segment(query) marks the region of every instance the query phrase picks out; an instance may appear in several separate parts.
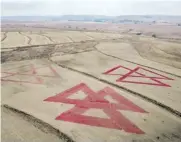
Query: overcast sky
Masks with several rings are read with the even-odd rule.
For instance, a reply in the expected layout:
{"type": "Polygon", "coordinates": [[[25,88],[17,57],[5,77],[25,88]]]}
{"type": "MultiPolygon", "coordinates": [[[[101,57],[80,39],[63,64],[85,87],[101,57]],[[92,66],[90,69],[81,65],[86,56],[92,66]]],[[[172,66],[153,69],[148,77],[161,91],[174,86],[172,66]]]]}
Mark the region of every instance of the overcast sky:
{"type": "Polygon", "coordinates": [[[1,11],[2,16],[22,16],[38,15],[42,16],[51,15],[65,15],[69,14],[80,15],[78,14],[85,15],[106,15],[110,16],[127,15],[181,15],[181,0],[174,1],[174,0],[167,1],[165,0],[1,0],[1,11]]]}

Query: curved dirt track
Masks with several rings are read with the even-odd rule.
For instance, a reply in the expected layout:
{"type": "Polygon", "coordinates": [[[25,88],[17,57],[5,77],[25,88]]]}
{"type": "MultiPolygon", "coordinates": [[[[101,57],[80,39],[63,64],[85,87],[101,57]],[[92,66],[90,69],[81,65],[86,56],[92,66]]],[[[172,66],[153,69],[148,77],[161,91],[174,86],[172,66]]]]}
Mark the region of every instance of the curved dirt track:
{"type": "Polygon", "coordinates": [[[30,45],[31,45],[32,38],[26,34],[21,32],[18,32],[18,33],[26,38],[27,38],[27,43],[25,44],[30,45]]]}
{"type": "Polygon", "coordinates": [[[47,127],[46,129],[45,126],[45,125],[38,123],[38,121],[32,119],[22,114],[12,110],[9,108],[3,107],[1,108],[2,112],[1,114],[2,116],[2,126],[1,139],[4,139],[2,140],[8,142],[12,141],[23,142],[31,140],[31,141],[38,142],[42,141],[47,142],[51,141],[56,142],[63,142],[63,140],[57,136],[56,131],[53,129],[47,127]]]}
{"type": "Polygon", "coordinates": [[[5,32],[1,33],[1,42],[3,42],[7,37],[8,32],[5,32]]]}
{"type": "Polygon", "coordinates": [[[47,38],[47,41],[48,39],[50,43],[54,43],[53,39],[49,36],[45,35],[42,33],[36,33],[39,35],[47,38]]]}

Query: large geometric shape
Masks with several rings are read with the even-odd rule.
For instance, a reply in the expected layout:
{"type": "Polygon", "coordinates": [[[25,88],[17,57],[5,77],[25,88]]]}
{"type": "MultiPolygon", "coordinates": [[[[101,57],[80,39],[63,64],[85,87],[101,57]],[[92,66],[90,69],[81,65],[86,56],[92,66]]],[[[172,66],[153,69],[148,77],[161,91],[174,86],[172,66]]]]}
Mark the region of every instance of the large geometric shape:
{"type": "Polygon", "coordinates": [[[136,126],[122,114],[117,110],[123,110],[142,113],[147,113],[147,112],[119,94],[112,89],[108,87],[105,88],[97,92],[92,91],[86,84],[82,83],[80,84],[75,86],[55,96],[47,98],[43,101],[62,103],[73,104],[75,104],[74,108],[63,113],[56,117],[56,120],[60,120],[87,125],[101,127],[123,130],[129,133],[144,134],[144,132],[136,126]],[[87,116],[83,115],[83,113],[92,108],[97,109],[102,109],[103,111],[110,118],[103,118],[91,116],[87,116]],[[68,97],[79,91],[82,91],[88,96],[83,100],[76,99],[72,99],[68,98],[68,97]],[[105,96],[109,96],[116,100],[117,103],[111,103],[105,99],[105,96]]]}
{"type": "MultiPolygon", "coordinates": [[[[8,71],[10,70],[6,71],[5,71],[0,72],[6,75],[1,77],[1,81],[13,82],[18,83],[25,83],[38,84],[42,84],[43,82],[42,78],[40,77],[59,77],[58,73],[50,66],[41,67],[41,68],[46,69],[47,69],[54,75],[43,75],[38,73],[38,69],[40,68],[35,68],[33,64],[29,64],[31,65],[26,65],[26,67],[27,67],[31,68],[25,71],[18,72],[8,71]],[[12,79],[12,77],[16,77],[17,76],[26,76],[30,78],[28,79],[33,78],[35,79],[30,81],[24,80],[12,79]]],[[[19,70],[24,67],[24,66],[20,67],[22,66],[16,68],[19,69],[19,70]]],[[[15,67],[14,69],[16,69],[15,67]]]]}
{"type": "Polygon", "coordinates": [[[109,75],[115,75],[122,76],[115,81],[119,82],[132,83],[138,84],[153,85],[158,86],[171,87],[171,86],[159,80],[174,80],[165,76],[149,70],[141,67],[137,67],[134,69],[130,69],[126,67],[120,65],[118,66],[117,66],[108,70],[109,71],[107,71],[102,74],[109,75]],[[114,73],[113,72],[117,70],[120,70],[118,69],[123,69],[128,71],[128,72],[124,74],[114,73]],[[145,81],[139,81],[140,80],[136,81],[134,79],[136,78],[144,80],[143,79],[144,77],[145,81]],[[140,71],[144,71],[144,73],[140,73],[140,71]],[[132,80],[129,79],[132,78],[132,80]]]}

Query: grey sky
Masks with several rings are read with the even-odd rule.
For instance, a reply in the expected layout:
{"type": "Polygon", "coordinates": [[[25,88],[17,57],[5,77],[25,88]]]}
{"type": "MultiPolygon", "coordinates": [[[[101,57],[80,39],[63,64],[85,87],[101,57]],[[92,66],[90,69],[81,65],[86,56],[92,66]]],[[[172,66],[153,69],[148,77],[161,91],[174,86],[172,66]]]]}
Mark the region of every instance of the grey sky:
{"type": "Polygon", "coordinates": [[[181,15],[181,0],[174,1],[172,0],[168,1],[162,0],[1,0],[1,8],[2,16],[19,16],[24,15],[22,16],[31,15],[64,15],[71,14],[80,15],[78,14],[85,15],[106,15],[110,16],[127,15],[158,15],[156,14],[163,15],[181,15]]]}

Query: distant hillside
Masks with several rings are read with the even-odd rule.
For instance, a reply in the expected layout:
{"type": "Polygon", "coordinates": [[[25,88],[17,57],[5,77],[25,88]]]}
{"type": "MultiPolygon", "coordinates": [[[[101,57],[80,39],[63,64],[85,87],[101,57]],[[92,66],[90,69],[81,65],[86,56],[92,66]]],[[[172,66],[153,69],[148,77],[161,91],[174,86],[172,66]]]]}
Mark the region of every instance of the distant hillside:
{"type": "Polygon", "coordinates": [[[138,16],[131,15],[127,15],[129,16],[120,16],[116,17],[115,21],[116,19],[116,21],[123,20],[129,20],[127,21],[131,20],[133,21],[148,22],[152,22],[156,21],[163,22],[169,22],[180,23],[181,21],[181,16],[168,16],[164,15],[166,16],[158,15],[150,15],[148,16],[144,15],[146,16],[139,15],[141,16],[137,15],[138,16]]]}
{"type": "Polygon", "coordinates": [[[170,23],[181,23],[181,16],[165,16],[157,15],[159,16],[153,15],[146,16],[138,15],[131,15],[117,16],[113,16],[95,15],[65,15],[61,16],[2,16],[1,18],[2,22],[5,21],[77,21],[94,22],[104,22],[121,23],[144,23],[146,22],[151,23],[155,22],[170,23]]]}

